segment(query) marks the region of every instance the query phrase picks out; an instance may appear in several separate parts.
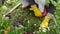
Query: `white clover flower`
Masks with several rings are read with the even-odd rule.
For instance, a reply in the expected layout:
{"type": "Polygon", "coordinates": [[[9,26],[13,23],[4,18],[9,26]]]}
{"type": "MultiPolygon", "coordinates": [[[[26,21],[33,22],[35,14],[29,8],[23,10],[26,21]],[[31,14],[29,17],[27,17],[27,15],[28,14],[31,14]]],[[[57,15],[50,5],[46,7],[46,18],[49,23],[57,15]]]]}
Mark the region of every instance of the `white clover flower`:
{"type": "Polygon", "coordinates": [[[33,25],[36,26],[36,24],[33,25]]]}

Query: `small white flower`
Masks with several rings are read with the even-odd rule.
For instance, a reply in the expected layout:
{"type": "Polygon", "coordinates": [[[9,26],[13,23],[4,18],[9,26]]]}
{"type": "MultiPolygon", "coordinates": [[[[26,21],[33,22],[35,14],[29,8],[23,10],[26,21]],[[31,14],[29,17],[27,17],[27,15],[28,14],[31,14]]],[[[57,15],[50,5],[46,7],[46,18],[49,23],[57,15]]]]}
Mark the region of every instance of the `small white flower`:
{"type": "Polygon", "coordinates": [[[32,33],[35,34],[35,32],[32,33]]]}
{"type": "Polygon", "coordinates": [[[45,32],[48,30],[44,28],[42,31],[45,32]]]}
{"type": "Polygon", "coordinates": [[[33,25],[36,26],[36,24],[33,25]]]}
{"type": "Polygon", "coordinates": [[[30,23],[29,19],[28,22],[29,23],[30,23]]]}
{"type": "Polygon", "coordinates": [[[24,26],[20,25],[18,25],[22,28],[24,28],[24,26]]]}
{"type": "Polygon", "coordinates": [[[50,28],[48,26],[48,31],[50,31],[50,28]]]}

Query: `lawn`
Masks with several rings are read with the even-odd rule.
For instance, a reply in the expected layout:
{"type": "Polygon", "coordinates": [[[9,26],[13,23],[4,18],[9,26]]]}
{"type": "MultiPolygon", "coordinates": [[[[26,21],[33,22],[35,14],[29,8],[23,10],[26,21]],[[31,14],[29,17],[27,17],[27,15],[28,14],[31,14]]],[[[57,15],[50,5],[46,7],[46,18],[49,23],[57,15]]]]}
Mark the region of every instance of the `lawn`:
{"type": "Polygon", "coordinates": [[[3,5],[0,6],[0,34],[5,34],[7,31],[7,34],[60,34],[60,0],[58,0],[58,2],[57,3],[53,1],[52,2],[55,7],[56,7],[55,14],[53,18],[49,23],[49,26],[45,31],[39,30],[39,26],[44,18],[40,18],[35,16],[33,12],[28,10],[29,9],[23,10],[21,7],[21,5],[16,8],[13,12],[9,14],[3,19],[2,19],[4,14],[6,14],[8,12],[15,6],[22,1],[18,0],[6,0],[3,5]],[[8,27],[9,27],[9,28],[8,29],[8,27]]]}

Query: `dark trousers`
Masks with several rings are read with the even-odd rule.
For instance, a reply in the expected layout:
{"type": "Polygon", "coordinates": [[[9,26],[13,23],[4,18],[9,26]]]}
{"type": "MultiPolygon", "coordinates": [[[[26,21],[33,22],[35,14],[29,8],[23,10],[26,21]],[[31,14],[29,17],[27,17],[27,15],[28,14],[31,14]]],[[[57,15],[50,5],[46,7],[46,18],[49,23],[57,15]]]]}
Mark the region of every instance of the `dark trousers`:
{"type": "Polygon", "coordinates": [[[32,5],[36,4],[34,0],[28,0],[30,4],[31,5],[32,5]]]}
{"type": "MultiPolygon", "coordinates": [[[[47,11],[52,14],[54,14],[54,11],[56,8],[50,1],[49,8],[47,8],[47,11]]],[[[57,0],[53,0],[56,2],[57,2],[57,0]]]]}

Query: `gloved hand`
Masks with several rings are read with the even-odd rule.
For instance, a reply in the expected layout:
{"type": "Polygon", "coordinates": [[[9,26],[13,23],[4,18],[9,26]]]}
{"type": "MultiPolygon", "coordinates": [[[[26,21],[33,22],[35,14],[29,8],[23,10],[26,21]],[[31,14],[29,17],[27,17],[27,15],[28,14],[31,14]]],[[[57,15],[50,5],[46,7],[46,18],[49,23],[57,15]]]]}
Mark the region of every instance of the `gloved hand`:
{"type": "Polygon", "coordinates": [[[38,9],[36,5],[32,5],[34,6],[31,6],[30,10],[33,10],[35,15],[35,16],[40,17],[42,16],[42,14],[40,10],[38,9]]]}
{"type": "Polygon", "coordinates": [[[51,19],[52,19],[53,15],[54,14],[48,13],[47,15],[42,22],[42,23],[39,28],[40,29],[44,29],[48,28],[48,24],[51,19]]]}
{"type": "Polygon", "coordinates": [[[50,18],[45,17],[45,18],[42,22],[42,23],[39,28],[39,29],[43,29],[48,28],[48,25],[50,18]]]}

